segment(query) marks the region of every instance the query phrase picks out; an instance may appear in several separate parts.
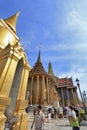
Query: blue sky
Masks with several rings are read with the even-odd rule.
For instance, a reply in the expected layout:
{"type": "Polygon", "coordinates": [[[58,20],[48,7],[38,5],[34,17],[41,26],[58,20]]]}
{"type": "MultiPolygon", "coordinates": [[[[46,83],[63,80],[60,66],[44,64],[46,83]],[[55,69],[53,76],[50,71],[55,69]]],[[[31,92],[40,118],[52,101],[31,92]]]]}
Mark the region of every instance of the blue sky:
{"type": "Polygon", "coordinates": [[[72,76],[75,86],[76,85],[75,81],[76,77],[80,80],[80,84],[82,92],[84,89],[87,93],[87,0],[1,0],[0,3],[0,18],[6,18],[14,14],[18,11],[20,10],[20,13],[17,24],[17,34],[19,37],[21,41],[21,43],[26,51],[27,57],[30,64],[33,67],[37,59],[38,53],[40,46],[40,42],[41,44],[41,59],[44,67],[47,72],[48,70],[48,63],[51,62],[52,64],[53,70],[55,74],[56,75],[60,77],[70,77],[72,76]]]}

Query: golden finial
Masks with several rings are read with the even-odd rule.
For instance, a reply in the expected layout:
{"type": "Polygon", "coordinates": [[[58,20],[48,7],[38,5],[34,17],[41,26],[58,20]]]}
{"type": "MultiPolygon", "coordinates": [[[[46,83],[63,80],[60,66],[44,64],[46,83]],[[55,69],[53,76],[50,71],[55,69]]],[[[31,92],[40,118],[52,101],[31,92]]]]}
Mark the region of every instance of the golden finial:
{"type": "Polygon", "coordinates": [[[11,29],[12,30],[16,33],[16,24],[18,16],[20,12],[19,10],[17,13],[10,17],[6,19],[4,19],[4,21],[11,29]]]}

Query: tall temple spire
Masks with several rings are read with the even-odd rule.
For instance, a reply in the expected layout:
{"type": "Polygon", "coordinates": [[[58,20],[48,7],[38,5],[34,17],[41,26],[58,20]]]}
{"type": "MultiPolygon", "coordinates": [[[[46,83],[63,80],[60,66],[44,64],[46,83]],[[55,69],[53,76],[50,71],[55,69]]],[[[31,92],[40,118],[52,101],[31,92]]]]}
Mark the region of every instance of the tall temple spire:
{"type": "Polygon", "coordinates": [[[39,50],[37,62],[41,62],[40,54],[40,50],[39,50]]]}
{"type": "Polygon", "coordinates": [[[34,66],[31,70],[29,74],[32,75],[38,75],[36,74],[44,75],[48,75],[45,70],[41,61],[40,55],[40,51],[39,49],[38,57],[36,62],[34,66]]]}
{"type": "Polygon", "coordinates": [[[49,61],[48,68],[48,74],[52,76],[54,76],[54,74],[52,69],[52,65],[49,61]]]}
{"type": "Polygon", "coordinates": [[[16,34],[16,24],[18,16],[20,12],[19,10],[17,13],[10,17],[6,19],[4,19],[4,21],[16,34]]]}

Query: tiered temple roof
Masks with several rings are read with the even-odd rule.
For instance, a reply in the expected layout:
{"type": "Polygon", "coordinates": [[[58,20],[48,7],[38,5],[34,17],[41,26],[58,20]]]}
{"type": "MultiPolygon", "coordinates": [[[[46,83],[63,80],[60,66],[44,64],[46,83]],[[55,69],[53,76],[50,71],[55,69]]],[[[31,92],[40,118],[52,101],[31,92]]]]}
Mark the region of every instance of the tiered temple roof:
{"type": "Polygon", "coordinates": [[[70,88],[76,87],[73,85],[73,83],[72,78],[68,78],[66,77],[64,78],[58,78],[58,84],[57,88],[65,87],[70,88]]]}
{"type": "Polygon", "coordinates": [[[32,76],[39,75],[43,75],[48,76],[48,75],[43,66],[41,61],[40,54],[40,50],[39,52],[37,61],[34,66],[31,70],[29,74],[30,76],[34,75],[32,76]]]}

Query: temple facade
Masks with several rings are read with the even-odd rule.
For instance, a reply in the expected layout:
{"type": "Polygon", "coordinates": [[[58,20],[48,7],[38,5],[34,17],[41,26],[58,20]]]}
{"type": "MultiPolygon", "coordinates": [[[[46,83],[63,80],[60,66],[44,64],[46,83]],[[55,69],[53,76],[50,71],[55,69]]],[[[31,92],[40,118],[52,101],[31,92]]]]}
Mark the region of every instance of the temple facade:
{"type": "Polygon", "coordinates": [[[59,103],[59,105],[63,106],[73,104],[71,105],[77,106],[79,104],[79,100],[77,92],[77,87],[73,85],[73,83],[72,78],[66,78],[68,77],[62,78],[60,78],[55,76],[52,68],[52,64],[50,62],[48,65],[48,74],[45,70],[42,64],[40,57],[40,51],[38,57],[37,61],[34,66],[31,70],[29,74],[29,78],[28,82],[27,93],[28,93],[27,97],[29,100],[29,104],[44,104],[45,101],[48,104],[53,105],[55,101],[58,101],[59,103]]]}
{"type": "Polygon", "coordinates": [[[19,37],[17,36],[16,29],[16,23],[19,13],[19,12],[6,19],[0,19],[0,130],[2,130],[4,129],[4,125],[7,119],[8,124],[10,122],[11,122],[10,126],[14,124],[12,123],[16,121],[16,123],[14,127],[13,125],[13,130],[19,130],[20,126],[21,128],[21,130],[23,129],[27,130],[28,128],[28,122],[26,122],[27,115],[24,112],[25,107],[27,106],[28,102],[29,101],[25,100],[26,91],[27,87],[28,79],[29,72],[31,68],[27,60],[27,58],[23,48],[21,46],[19,37]],[[22,117],[22,121],[21,119],[22,117]],[[21,127],[20,125],[21,123],[21,127]]]}
{"type": "Polygon", "coordinates": [[[78,106],[79,102],[79,100],[77,92],[77,87],[73,85],[73,83],[72,78],[68,78],[67,77],[63,78],[56,78],[57,83],[58,83],[56,87],[57,88],[57,92],[59,97],[59,101],[60,105],[65,106],[66,105],[70,105],[71,104],[75,106],[78,106]]]}
{"type": "Polygon", "coordinates": [[[80,105],[80,103],[77,92],[77,88],[78,87],[74,86],[72,78],[73,77],[67,78],[68,77],[60,78],[56,76],[54,76],[54,73],[52,68],[52,64],[50,62],[48,65],[48,74],[52,76],[54,79],[57,93],[59,100],[59,105],[63,106],[73,104],[71,105],[78,106],[79,103],[80,105]]]}
{"type": "Polygon", "coordinates": [[[58,98],[57,93],[55,88],[55,84],[53,80],[48,74],[45,70],[42,64],[40,56],[40,50],[38,56],[38,57],[36,62],[34,66],[31,70],[29,74],[29,78],[28,83],[27,93],[29,94],[29,104],[43,104],[41,105],[48,104],[53,105],[54,102],[58,100],[58,98]]]}

